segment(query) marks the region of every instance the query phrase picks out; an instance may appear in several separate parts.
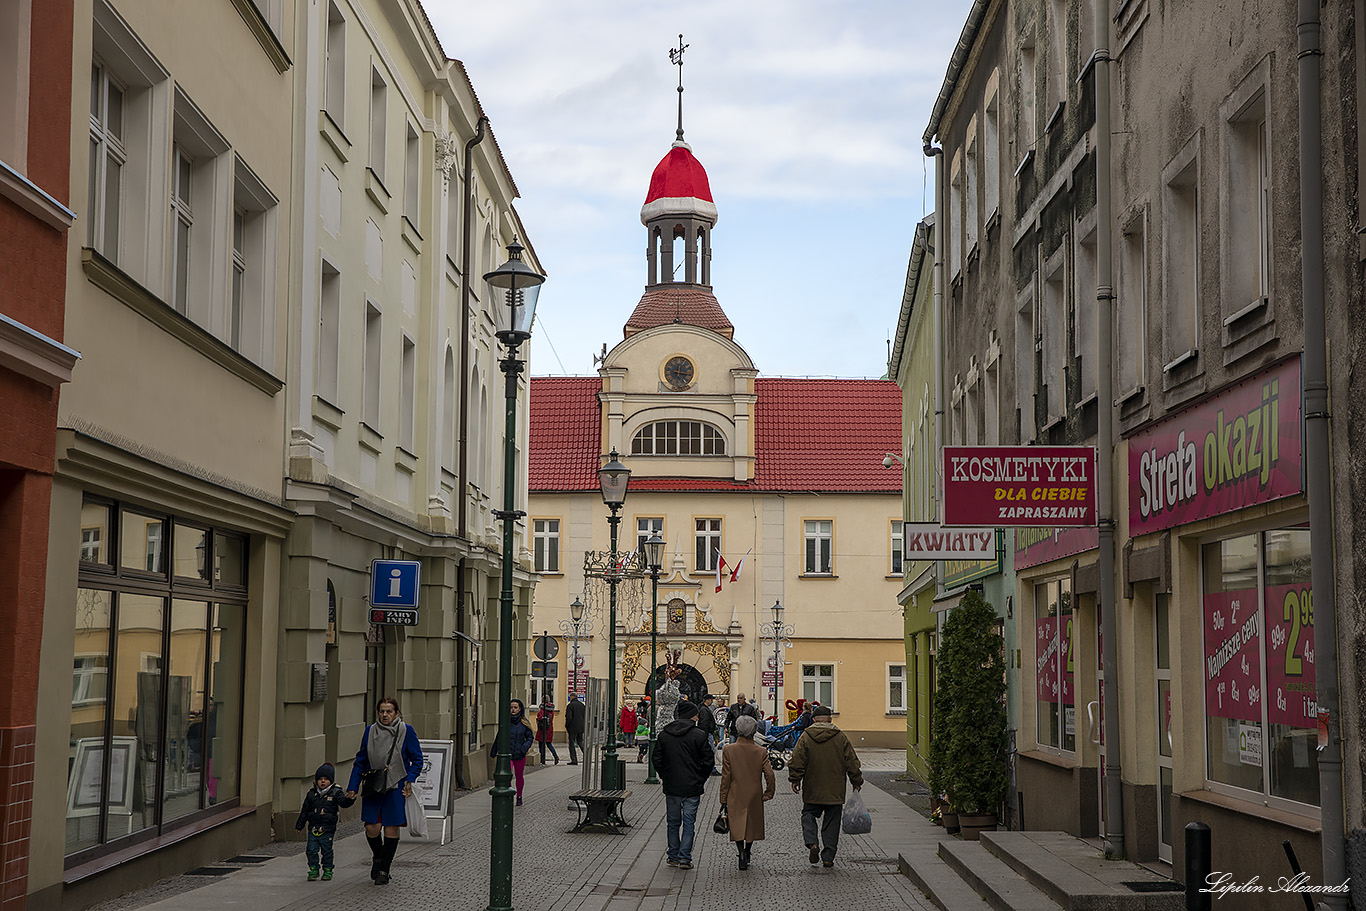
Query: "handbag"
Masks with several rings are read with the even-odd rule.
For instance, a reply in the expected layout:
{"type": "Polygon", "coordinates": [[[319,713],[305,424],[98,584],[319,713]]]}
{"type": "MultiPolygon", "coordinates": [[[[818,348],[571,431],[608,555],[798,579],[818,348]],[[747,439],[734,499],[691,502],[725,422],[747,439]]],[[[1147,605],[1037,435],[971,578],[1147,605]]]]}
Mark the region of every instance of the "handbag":
{"type": "Polygon", "coordinates": [[[388,755],[385,766],[381,769],[369,769],[362,774],[361,787],[361,797],[375,799],[382,798],[391,790],[387,784],[388,772],[397,743],[397,737],[395,737],[388,755]]]}
{"type": "Polygon", "coordinates": [[[729,824],[727,807],[723,804],[713,825],[713,831],[718,834],[725,834],[729,832],[729,824]]]}

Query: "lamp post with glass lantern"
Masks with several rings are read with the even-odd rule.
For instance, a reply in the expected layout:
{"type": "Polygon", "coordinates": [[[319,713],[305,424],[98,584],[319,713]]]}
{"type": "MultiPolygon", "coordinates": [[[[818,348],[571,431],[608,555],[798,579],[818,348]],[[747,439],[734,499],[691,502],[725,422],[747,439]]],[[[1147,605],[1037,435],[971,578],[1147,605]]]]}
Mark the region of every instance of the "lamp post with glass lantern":
{"type": "Polygon", "coordinates": [[[592,618],[583,618],[584,604],[577,596],[570,606],[571,620],[559,620],[559,627],[562,632],[572,636],[573,670],[569,689],[570,693],[577,693],[578,687],[579,668],[578,645],[580,637],[591,635],[593,627],[592,618]]]}
{"type": "Polygon", "coordinates": [[[515,238],[507,248],[509,260],[482,278],[493,287],[505,291],[506,312],[499,309],[497,339],[507,347],[507,354],[498,364],[505,375],[504,508],[493,513],[503,524],[499,646],[499,717],[497,751],[492,799],[489,902],[487,911],[512,911],[514,789],[512,785],[509,708],[512,698],[513,594],[514,525],[525,513],[515,508],[516,452],[515,445],[518,378],[525,364],[518,358],[518,347],[530,338],[538,293],[545,278],[521,260],[524,247],[515,238]]]}
{"type": "Polygon", "coordinates": [[[609,736],[600,786],[605,790],[618,790],[624,785],[617,759],[617,745],[619,720],[617,704],[616,644],[616,588],[623,574],[621,560],[617,552],[619,517],[618,512],[624,502],[631,472],[619,460],[619,455],[614,446],[608,456],[609,461],[598,472],[601,494],[609,510],[610,546],[607,579],[609,586],[609,682],[608,698],[609,736]]]}
{"type": "MultiPolygon", "coordinates": [[[[664,541],[656,531],[644,542],[644,546],[652,583],[651,592],[651,684],[657,688],[657,631],[658,609],[658,584],[665,547],[664,541]]],[[[647,755],[648,759],[648,773],[644,783],[654,784],[658,783],[653,762],[653,749],[656,738],[656,708],[657,700],[652,696],[650,706],[649,746],[647,755]]]]}
{"type": "Polygon", "coordinates": [[[774,696],[774,719],[780,722],[779,714],[778,676],[783,666],[782,648],[785,637],[791,636],[795,631],[794,627],[783,622],[784,606],[776,600],[772,608],[774,619],[771,623],[761,624],[760,635],[766,637],[770,635],[774,638],[774,684],[773,688],[774,696]]]}

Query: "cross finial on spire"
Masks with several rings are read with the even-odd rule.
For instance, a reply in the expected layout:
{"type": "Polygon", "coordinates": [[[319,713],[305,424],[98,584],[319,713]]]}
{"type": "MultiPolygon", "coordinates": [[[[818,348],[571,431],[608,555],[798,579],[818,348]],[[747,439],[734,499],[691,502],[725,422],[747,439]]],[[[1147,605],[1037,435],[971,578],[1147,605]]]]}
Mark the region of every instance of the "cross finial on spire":
{"type": "Polygon", "coordinates": [[[678,66],[679,70],[677,91],[678,95],[678,123],[676,133],[676,142],[684,142],[684,134],[682,122],[682,95],[683,91],[682,78],[683,55],[685,50],[691,45],[683,44],[683,35],[679,33],[679,44],[677,48],[671,48],[669,52],[671,63],[678,66]]]}

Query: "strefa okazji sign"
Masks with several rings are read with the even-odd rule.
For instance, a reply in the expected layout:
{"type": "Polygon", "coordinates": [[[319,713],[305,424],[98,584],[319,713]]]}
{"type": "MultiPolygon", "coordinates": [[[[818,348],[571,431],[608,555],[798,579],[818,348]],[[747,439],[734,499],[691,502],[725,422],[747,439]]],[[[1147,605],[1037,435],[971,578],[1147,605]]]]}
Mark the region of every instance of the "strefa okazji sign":
{"type": "Polygon", "coordinates": [[[1129,534],[1134,537],[1302,493],[1302,445],[1301,364],[1296,357],[1248,379],[1207,400],[1162,421],[1149,430],[1129,440],[1129,534]]]}
{"type": "Polygon", "coordinates": [[[1095,526],[1096,520],[1095,448],[1087,446],[947,446],[943,448],[944,525],[953,526],[1015,527],[1020,526],[1095,526]]]}

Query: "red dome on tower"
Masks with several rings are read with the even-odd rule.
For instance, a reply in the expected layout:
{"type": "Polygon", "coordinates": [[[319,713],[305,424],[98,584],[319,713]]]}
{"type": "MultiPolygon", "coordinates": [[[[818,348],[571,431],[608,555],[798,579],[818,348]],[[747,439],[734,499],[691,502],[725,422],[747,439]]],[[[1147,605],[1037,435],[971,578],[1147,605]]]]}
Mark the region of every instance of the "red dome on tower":
{"type": "Polygon", "coordinates": [[[657,217],[668,215],[696,216],[707,219],[714,225],[717,219],[717,211],[712,197],[706,172],[692,153],[689,144],[676,141],[653,171],[646,199],[641,211],[641,220],[644,224],[657,217]]]}

